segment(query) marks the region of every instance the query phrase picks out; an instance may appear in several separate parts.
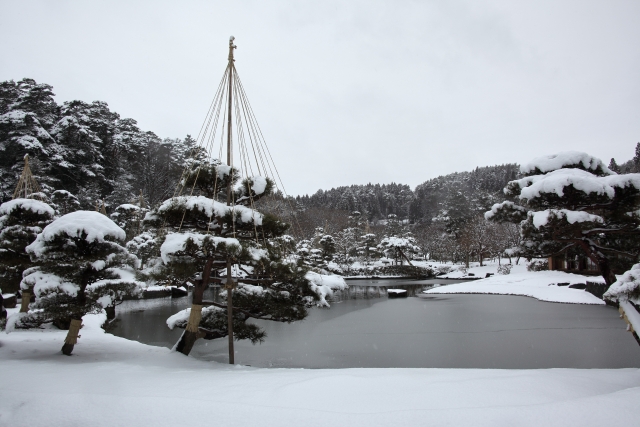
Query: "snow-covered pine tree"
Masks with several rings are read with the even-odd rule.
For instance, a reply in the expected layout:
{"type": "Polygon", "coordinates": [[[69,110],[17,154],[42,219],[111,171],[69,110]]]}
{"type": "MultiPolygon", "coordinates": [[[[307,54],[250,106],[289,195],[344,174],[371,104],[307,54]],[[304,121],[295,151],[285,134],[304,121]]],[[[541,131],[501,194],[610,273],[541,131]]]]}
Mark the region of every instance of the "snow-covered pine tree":
{"type": "Polygon", "coordinates": [[[70,355],[77,341],[83,315],[112,307],[126,295],[137,295],[143,285],[135,280],[132,266],[138,261],[121,245],[125,237],[125,232],[106,216],[98,212],[86,211],[76,211],[60,217],[46,226],[33,242],[25,250],[39,266],[26,270],[21,285],[22,289],[33,289],[37,298],[28,313],[18,313],[12,324],[17,328],[29,328],[38,327],[44,323],[53,322],[57,327],[70,328],[61,351],[66,355],[70,355]]]}
{"type": "Polygon", "coordinates": [[[51,205],[56,211],[57,215],[65,215],[68,213],[73,212],[80,209],[80,203],[77,197],[68,191],[64,190],[55,190],[51,195],[51,205]]]}
{"type": "MultiPolygon", "coordinates": [[[[46,203],[32,199],[19,198],[3,203],[0,207],[0,278],[2,278],[2,286],[5,292],[14,292],[18,291],[23,271],[32,265],[29,255],[25,252],[25,248],[34,241],[38,233],[53,220],[54,210],[46,203]]],[[[23,299],[29,300],[29,294],[32,290],[27,289],[23,294],[23,299]]]]}
{"type": "Polygon", "coordinates": [[[607,284],[611,285],[616,280],[615,275],[627,270],[638,258],[640,251],[637,240],[640,235],[640,174],[617,175],[604,165],[601,160],[584,153],[571,151],[538,158],[520,168],[523,178],[509,182],[504,193],[511,199],[495,205],[484,215],[488,220],[519,223],[523,238],[522,247],[528,256],[551,256],[569,252],[587,256],[599,269],[607,284]]]}
{"type": "MultiPolygon", "coordinates": [[[[307,270],[281,256],[280,245],[271,245],[270,240],[284,235],[288,225],[269,214],[263,214],[251,208],[254,202],[272,192],[273,184],[269,179],[258,176],[241,180],[239,171],[215,160],[198,166],[186,172],[183,183],[186,188],[193,189],[193,196],[181,196],[169,199],[146,216],[146,223],[170,230],[160,248],[162,259],[171,274],[181,275],[186,280],[195,274],[192,307],[172,316],[168,321],[169,327],[180,327],[186,329],[176,347],[177,351],[188,354],[198,338],[213,339],[229,335],[227,304],[203,299],[204,289],[213,283],[220,283],[233,290],[233,331],[236,339],[248,339],[255,343],[264,340],[265,332],[254,324],[245,322],[251,318],[285,322],[300,320],[306,317],[308,308],[317,297],[305,275],[307,270]],[[233,189],[233,203],[229,206],[215,199],[225,199],[228,182],[233,189]],[[231,263],[233,272],[230,278],[227,273],[227,263],[231,263]]],[[[229,291],[223,291],[221,296],[225,301],[229,291]]]]}
{"type": "Polygon", "coordinates": [[[132,204],[122,204],[117,207],[111,215],[112,220],[121,228],[126,232],[126,242],[130,241],[133,237],[141,232],[142,225],[142,221],[148,209],[132,204]]]}

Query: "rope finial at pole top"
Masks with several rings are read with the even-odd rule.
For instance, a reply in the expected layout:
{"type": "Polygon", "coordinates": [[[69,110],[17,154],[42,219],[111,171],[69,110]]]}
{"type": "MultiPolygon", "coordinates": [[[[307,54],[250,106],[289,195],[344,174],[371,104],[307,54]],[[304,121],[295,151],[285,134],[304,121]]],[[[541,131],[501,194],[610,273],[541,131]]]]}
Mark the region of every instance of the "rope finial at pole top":
{"type": "Polygon", "coordinates": [[[234,49],[238,48],[237,47],[233,42],[235,39],[235,37],[234,36],[230,36],[229,43],[229,56],[228,58],[230,62],[234,62],[233,48],[234,49]]]}

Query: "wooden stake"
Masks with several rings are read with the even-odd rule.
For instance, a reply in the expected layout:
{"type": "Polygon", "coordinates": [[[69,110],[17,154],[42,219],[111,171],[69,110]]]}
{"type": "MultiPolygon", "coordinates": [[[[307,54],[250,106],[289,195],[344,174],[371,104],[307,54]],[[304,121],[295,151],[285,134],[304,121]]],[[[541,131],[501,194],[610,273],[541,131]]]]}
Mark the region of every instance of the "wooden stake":
{"type": "MultiPolygon", "coordinates": [[[[234,60],[234,54],[233,50],[237,47],[233,43],[235,37],[231,36],[229,42],[229,48],[228,65],[229,71],[228,94],[227,141],[227,162],[228,166],[232,167],[232,98],[233,82],[234,60]]],[[[233,320],[233,285],[231,267],[232,269],[232,261],[230,257],[227,258],[227,280],[226,284],[227,290],[228,332],[229,364],[234,364],[233,320]]],[[[227,185],[227,206],[232,205],[232,196],[231,198],[232,186],[231,179],[229,179],[227,185]]],[[[231,178],[231,169],[230,174],[229,178],[231,178]]]]}

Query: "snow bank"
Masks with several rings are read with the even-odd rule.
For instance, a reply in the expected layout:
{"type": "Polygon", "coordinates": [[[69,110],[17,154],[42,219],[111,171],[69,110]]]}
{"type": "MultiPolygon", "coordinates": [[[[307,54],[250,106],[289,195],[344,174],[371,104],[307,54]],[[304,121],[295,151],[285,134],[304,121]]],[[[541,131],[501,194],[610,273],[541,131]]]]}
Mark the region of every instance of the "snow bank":
{"type": "Polygon", "coordinates": [[[65,215],[57,219],[43,229],[34,242],[24,249],[28,252],[40,257],[45,251],[45,243],[54,240],[55,236],[66,235],[73,238],[80,237],[82,233],[86,233],[85,241],[90,242],[104,242],[105,238],[109,238],[124,241],[126,237],[126,233],[110,219],[101,213],[93,211],[77,211],[65,215]]]}
{"type": "Polygon", "coordinates": [[[318,295],[319,299],[317,305],[320,307],[330,307],[325,297],[332,297],[334,290],[343,290],[349,287],[342,276],[334,275],[324,275],[310,271],[304,276],[311,284],[311,290],[318,295]]]}
{"type": "Polygon", "coordinates": [[[586,169],[595,172],[599,172],[610,175],[615,175],[615,172],[611,171],[601,160],[586,153],[575,151],[568,151],[550,155],[539,157],[526,164],[521,166],[520,171],[525,174],[533,173],[537,171],[544,173],[564,168],[575,167],[580,165],[586,169]]]}
{"type": "Polygon", "coordinates": [[[33,199],[28,199],[20,198],[18,199],[11,200],[0,205],[0,216],[9,215],[15,210],[21,208],[25,210],[31,211],[38,214],[43,215],[47,214],[52,217],[55,215],[55,211],[47,204],[43,202],[33,199]]]}
{"type": "Polygon", "coordinates": [[[589,282],[603,282],[602,277],[585,276],[556,271],[538,271],[495,276],[470,282],[448,285],[425,291],[423,293],[432,294],[458,293],[510,295],[528,296],[543,301],[566,303],[604,305],[604,301],[583,290],[570,288],[566,286],[557,286],[558,283],[576,284],[589,282]]]}
{"type": "Polygon", "coordinates": [[[226,238],[205,234],[186,232],[184,233],[169,233],[166,238],[160,249],[162,259],[165,264],[171,261],[171,257],[176,253],[184,250],[186,246],[187,240],[191,239],[197,245],[201,247],[206,239],[211,242],[217,247],[221,242],[227,245],[228,250],[232,250],[234,247],[240,250],[241,246],[238,240],[234,238],[226,238]]]}
{"type": "Polygon", "coordinates": [[[59,351],[67,331],[22,331],[0,335],[0,361],[5,387],[0,394],[0,424],[6,426],[52,427],[81,426],[103,427],[145,425],[164,427],[180,425],[201,426],[210,424],[214,413],[216,424],[224,426],[348,426],[352,427],[449,425],[460,427],[516,426],[523,427],[556,426],[600,427],[614,425],[636,425],[640,412],[640,370],[632,369],[260,369],[207,362],[173,352],[166,348],[150,346],[116,337],[100,330],[101,315],[84,316],[80,339],[72,357],[62,357],[59,351]],[[330,395],[330,400],[316,398],[330,395]],[[74,402],[72,411],[68,402],[74,402]]]}
{"type": "Polygon", "coordinates": [[[613,283],[603,296],[603,298],[612,301],[621,301],[619,302],[630,300],[636,304],[640,304],[640,263],[633,265],[630,270],[617,277],[617,281],[613,283]]]}
{"type": "Polygon", "coordinates": [[[528,213],[533,217],[533,225],[538,229],[543,226],[546,226],[551,218],[566,219],[570,224],[586,222],[592,222],[603,223],[604,221],[602,217],[582,211],[573,211],[565,209],[552,209],[542,211],[532,212],[528,213]]]}

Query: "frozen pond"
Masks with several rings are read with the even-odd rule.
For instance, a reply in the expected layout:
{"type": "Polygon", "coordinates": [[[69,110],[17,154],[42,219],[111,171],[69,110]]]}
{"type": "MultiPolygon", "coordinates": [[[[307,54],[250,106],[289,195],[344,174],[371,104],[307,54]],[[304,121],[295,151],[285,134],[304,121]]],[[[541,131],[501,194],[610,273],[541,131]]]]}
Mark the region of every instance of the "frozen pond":
{"type": "MultiPolygon", "coordinates": [[[[263,344],[255,346],[245,341],[236,342],[236,363],[264,367],[337,368],[366,367],[493,368],[609,368],[640,367],[640,348],[613,307],[549,303],[526,297],[485,295],[433,295],[402,299],[370,298],[374,283],[349,282],[352,288],[363,287],[359,299],[345,299],[333,303],[330,309],[311,309],[308,319],[290,324],[263,321],[257,322],[266,328],[268,336],[263,344]]],[[[163,299],[126,302],[118,308],[120,321],[111,331],[116,335],[150,344],[172,347],[180,336],[181,330],[170,331],[165,325],[166,317],[189,305],[190,297],[176,299],[163,299]]],[[[192,353],[193,357],[227,363],[227,339],[210,341],[199,340],[192,353]]],[[[404,287],[394,280],[393,287],[404,287]]]]}

